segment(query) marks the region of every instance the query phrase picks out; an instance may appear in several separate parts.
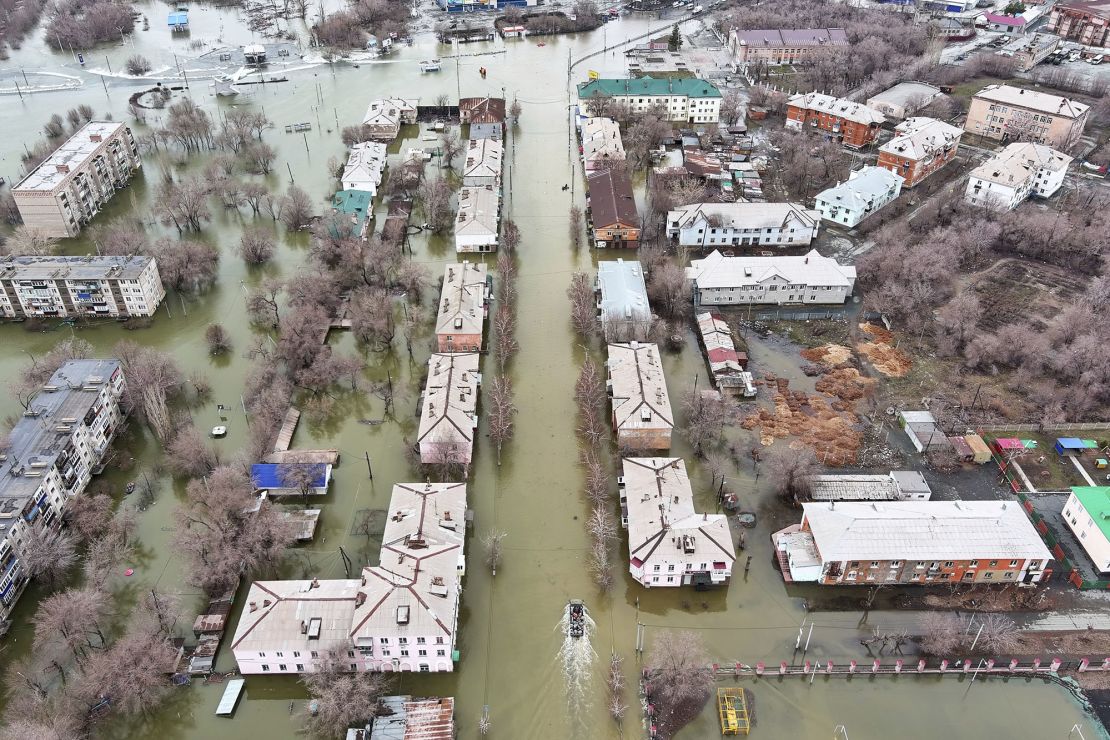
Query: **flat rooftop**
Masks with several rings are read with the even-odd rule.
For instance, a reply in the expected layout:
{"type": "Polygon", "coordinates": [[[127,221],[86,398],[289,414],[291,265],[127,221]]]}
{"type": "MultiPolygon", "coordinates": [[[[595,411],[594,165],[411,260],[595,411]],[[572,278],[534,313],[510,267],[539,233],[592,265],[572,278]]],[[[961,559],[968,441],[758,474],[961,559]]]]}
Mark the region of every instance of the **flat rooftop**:
{"type": "Polygon", "coordinates": [[[643,272],[639,262],[618,260],[598,262],[597,286],[601,293],[601,309],[603,320],[613,319],[618,320],[650,320],[651,315],[643,272]]]}
{"type": "Polygon", "coordinates": [[[153,260],[151,256],[131,256],[9,256],[0,258],[0,279],[33,280],[78,280],[137,279],[153,260]]]}
{"type": "Polygon", "coordinates": [[[18,191],[52,191],[89,159],[105,141],[125,127],[123,122],[97,121],[90,121],[59,146],[58,149],[23,179],[13,190],[18,191]]]}

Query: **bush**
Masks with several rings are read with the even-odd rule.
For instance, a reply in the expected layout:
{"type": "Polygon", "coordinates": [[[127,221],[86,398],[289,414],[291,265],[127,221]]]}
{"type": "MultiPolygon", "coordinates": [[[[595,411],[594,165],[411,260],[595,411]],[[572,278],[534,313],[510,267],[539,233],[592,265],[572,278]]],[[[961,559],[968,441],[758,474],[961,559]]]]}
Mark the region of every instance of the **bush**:
{"type": "Polygon", "coordinates": [[[133,55],[127,59],[125,67],[128,74],[137,76],[146,74],[150,72],[152,68],[150,61],[141,55],[133,55]]]}

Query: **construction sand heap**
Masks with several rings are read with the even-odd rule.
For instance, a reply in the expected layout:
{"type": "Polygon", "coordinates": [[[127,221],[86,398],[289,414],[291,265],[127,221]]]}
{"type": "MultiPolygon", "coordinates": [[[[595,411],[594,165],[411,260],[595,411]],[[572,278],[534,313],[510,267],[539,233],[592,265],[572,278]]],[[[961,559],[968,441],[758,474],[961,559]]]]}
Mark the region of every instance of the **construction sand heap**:
{"type": "Polygon", "coordinates": [[[860,323],[859,329],[871,337],[871,341],[856,344],[858,351],[865,356],[874,368],[879,372],[888,377],[904,377],[914,365],[909,355],[895,348],[895,339],[892,333],[883,327],[869,323],[860,323]]]}
{"type": "Polygon", "coordinates": [[[834,367],[850,362],[852,357],[852,352],[850,348],[842,345],[834,344],[826,344],[815,348],[811,348],[803,349],[800,354],[803,358],[812,362],[819,363],[832,367],[834,367]]]}

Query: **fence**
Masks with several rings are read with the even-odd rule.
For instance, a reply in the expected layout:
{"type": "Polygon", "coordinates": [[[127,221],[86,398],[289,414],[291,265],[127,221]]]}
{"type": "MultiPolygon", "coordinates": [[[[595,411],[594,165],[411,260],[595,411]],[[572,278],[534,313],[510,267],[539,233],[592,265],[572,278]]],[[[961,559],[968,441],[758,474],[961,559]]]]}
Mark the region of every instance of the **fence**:
{"type": "MultiPolygon", "coordinates": [[[[1039,657],[1024,661],[1014,658],[981,658],[974,662],[971,658],[930,660],[921,658],[913,662],[902,658],[887,663],[876,657],[869,665],[862,665],[856,660],[836,664],[832,660],[818,661],[805,660],[800,666],[781,661],[777,667],[768,667],[764,661],[751,665],[742,663],[710,665],[714,675],[719,678],[731,677],[798,676],[812,678],[817,675],[836,675],[848,677],[855,675],[951,675],[964,676],[970,674],[1036,675],[1048,678],[1054,677],[1061,671],[1094,672],[1110,672],[1110,657],[1091,659],[1086,657],[1076,660],[1065,661],[1057,656],[1047,661],[1039,657]]],[[[645,674],[644,679],[650,683],[650,676],[645,674]]]]}
{"type": "Polygon", "coordinates": [[[1080,571],[1072,565],[1055,534],[1049,526],[1047,519],[1035,510],[1029,498],[1025,493],[1019,492],[1017,496],[1044,542],[1060,565],[1061,572],[1065,573],[1068,581],[1081,590],[1105,590],[1110,589],[1110,579],[1086,579],[1080,571]]]}
{"type": "Polygon", "coordinates": [[[1110,430],[1110,422],[1090,422],[1086,423],[1070,423],[1048,424],[1040,423],[1018,424],[989,424],[979,425],[979,429],[983,431],[1011,431],[1015,432],[1028,431],[1072,431],[1095,430],[1110,430]]]}

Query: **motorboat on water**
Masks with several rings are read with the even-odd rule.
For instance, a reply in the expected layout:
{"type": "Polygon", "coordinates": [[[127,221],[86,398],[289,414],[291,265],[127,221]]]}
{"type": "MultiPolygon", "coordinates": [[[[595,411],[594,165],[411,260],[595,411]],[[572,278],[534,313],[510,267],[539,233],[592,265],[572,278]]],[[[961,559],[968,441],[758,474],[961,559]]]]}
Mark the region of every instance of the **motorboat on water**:
{"type": "Polygon", "coordinates": [[[435,72],[441,70],[441,63],[439,59],[432,59],[430,60],[425,60],[420,62],[420,68],[422,72],[435,72]]]}
{"type": "Polygon", "coordinates": [[[580,600],[574,599],[569,601],[566,608],[567,616],[567,634],[573,638],[581,638],[585,633],[585,627],[586,615],[584,603],[580,600]]]}

